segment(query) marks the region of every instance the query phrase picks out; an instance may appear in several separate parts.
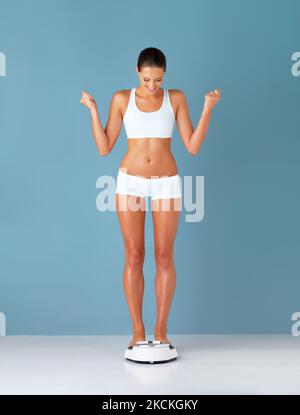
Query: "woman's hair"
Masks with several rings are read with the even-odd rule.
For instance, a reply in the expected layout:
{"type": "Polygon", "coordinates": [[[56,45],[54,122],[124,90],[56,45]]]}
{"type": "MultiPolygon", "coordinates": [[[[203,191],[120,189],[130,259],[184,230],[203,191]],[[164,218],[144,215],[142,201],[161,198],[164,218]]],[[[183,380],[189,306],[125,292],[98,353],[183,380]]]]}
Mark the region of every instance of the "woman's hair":
{"type": "Polygon", "coordinates": [[[160,50],[154,47],[149,47],[142,50],[139,55],[137,64],[138,70],[139,71],[140,71],[142,67],[156,67],[163,68],[164,72],[166,71],[166,58],[163,52],[160,50]]]}

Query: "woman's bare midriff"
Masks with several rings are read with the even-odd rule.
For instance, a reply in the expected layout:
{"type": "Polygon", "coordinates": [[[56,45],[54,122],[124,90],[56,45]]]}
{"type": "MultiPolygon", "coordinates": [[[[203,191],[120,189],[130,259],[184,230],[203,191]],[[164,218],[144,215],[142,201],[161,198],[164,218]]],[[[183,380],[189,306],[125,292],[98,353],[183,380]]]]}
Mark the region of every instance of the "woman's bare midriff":
{"type": "Polygon", "coordinates": [[[121,162],[119,169],[130,175],[140,176],[146,178],[166,176],[173,176],[179,173],[178,172],[176,162],[171,151],[171,138],[127,138],[128,146],[128,150],[121,162]]]}

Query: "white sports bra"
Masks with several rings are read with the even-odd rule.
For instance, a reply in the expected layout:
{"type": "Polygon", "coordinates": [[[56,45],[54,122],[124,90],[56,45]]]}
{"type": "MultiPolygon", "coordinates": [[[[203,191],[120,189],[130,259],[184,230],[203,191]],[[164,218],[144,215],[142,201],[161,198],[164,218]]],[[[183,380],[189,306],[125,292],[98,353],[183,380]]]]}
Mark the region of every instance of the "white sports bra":
{"type": "Polygon", "coordinates": [[[128,105],[123,118],[124,125],[127,136],[127,138],[165,138],[172,137],[173,127],[174,127],[175,115],[170,101],[168,89],[163,89],[164,93],[163,102],[159,110],[156,111],[146,112],[139,110],[136,104],[135,95],[136,88],[132,88],[130,94],[128,105]]]}

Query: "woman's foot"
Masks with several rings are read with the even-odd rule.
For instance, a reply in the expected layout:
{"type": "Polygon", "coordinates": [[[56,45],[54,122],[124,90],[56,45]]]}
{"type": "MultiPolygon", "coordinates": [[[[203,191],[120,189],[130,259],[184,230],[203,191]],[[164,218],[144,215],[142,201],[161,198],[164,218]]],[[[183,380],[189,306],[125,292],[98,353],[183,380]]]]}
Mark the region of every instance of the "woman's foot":
{"type": "Polygon", "coordinates": [[[129,343],[129,346],[133,346],[136,342],[141,341],[145,341],[145,331],[144,326],[140,326],[142,327],[134,328],[133,331],[133,336],[129,343]]]}
{"type": "Polygon", "coordinates": [[[136,344],[136,342],[141,341],[145,341],[145,336],[143,336],[143,338],[136,337],[138,338],[133,337],[129,343],[128,347],[129,346],[132,346],[136,344]]]}
{"type": "Polygon", "coordinates": [[[166,333],[166,327],[160,328],[156,327],[154,333],[155,341],[160,341],[164,343],[171,344],[171,341],[167,338],[166,333]]]}
{"type": "Polygon", "coordinates": [[[160,341],[164,343],[171,344],[170,340],[167,337],[167,326],[166,324],[156,323],[154,330],[154,337],[156,341],[160,341]]]}
{"type": "Polygon", "coordinates": [[[166,337],[156,337],[155,335],[155,341],[161,341],[163,343],[167,344],[171,344],[171,341],[166,337]]]}

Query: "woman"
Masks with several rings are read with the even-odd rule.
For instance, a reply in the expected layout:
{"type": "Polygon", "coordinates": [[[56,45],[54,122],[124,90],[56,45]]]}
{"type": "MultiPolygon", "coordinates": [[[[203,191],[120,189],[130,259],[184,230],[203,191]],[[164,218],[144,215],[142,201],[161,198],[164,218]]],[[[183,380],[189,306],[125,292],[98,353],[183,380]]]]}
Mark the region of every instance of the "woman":
{"type": "Polygon", "coordinates": [[[144,238],[145,210],[145,197],[151,197],[151,207],[154,229],[156,272],[155,284],[157,307],[157,317],[154,333],[155,340],[171,344],[167,336],[167,322],[176,284],[176,273],[174,265],[174,246],[181,210],[182,197],[177,166],[171,151],[171,138],[175,119],[179,133],[188,152],[196,156],[208,129],[212,109],[220,98],[220,90],[211,91],[205,95],[204,109],[196,129],[194,130],[190,119],[187,101],[183,92],[177,89],[168,90],[161,87],[163,83],[166,70],[166,57],[158,48],[148,47],[139,54],[136,70],[140,84],[137,88],[115,92],[111,101],[108,121],[104,130],[100,121],[96,102],[91,95],[83,90],[80,102],[91,110],[93,136],[100,156],[104,156],[110,153],[119,135],[123,120],[127,136],[128,150],[121,162],[117,177],[116,200],[116,207],[125,248],[125,265],[123,279],[126,298],[132,322],[133,336],[129,345],[145,339],[145,329],[142,317],[142,306],[144,287],[143,265],[145,253],[144,238]]]}

